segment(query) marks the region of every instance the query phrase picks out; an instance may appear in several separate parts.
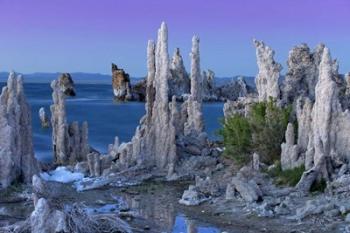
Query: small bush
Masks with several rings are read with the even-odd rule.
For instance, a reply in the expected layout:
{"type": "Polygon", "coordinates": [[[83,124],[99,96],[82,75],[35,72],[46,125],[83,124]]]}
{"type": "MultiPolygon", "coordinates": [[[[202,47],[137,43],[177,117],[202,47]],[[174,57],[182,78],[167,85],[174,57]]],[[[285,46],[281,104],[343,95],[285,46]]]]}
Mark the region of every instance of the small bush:
{"type": "Polygon", "coordinates": [[[240,165],[245,164],[249,159],[249,155],[251,152],[251,132],[250,125],[248,119],[244,117],[237,114],[223,121],[223,128],[218,132],[223,138],[223,140],[225,147],[224,155],[235,160],[239,166],[240,165]]]}
{"type": "Polygon", "coordinates": [[[275,183],[278,185],[283,185],[294,186],[298,183],[301,178],[302,175],[305,170],[305,168],[303,165],[295,168],[282,171],[280,162],[277,162],[275,168],[271,169],[273,170],[268,171],[268,173],[271,177],[275,178],[275,183]]]}
{"type": "Polygon", "coordinates": [[[225,155],[233,159],[241,165],[249,161],[250,157],[249,155],[253,152],[257,152],[260,156],[261,161],[268,164],[272,164],[274,160],[279,160],[281,151],[281,144],[284,140],[284,136],[290,115],[291,111],[291,107],[283,108],[278,107],[276,103],[272,98],[267,102],[262,102],[253,104],[249,116],[245,117],[238,115],[231,116],[222,122],[223,128],[218,132],[222,136],[225,149],[225,155]]]}
{"type": "Polygon", "coordinates": [[[252,144],[255,151],[259,154],[261,159],[264,163],[271,164],[275,161],[280,159],[281,149],[281,145],[284,140],[285,131],[287,126],[291,111],[291,107],[283,108],[279,108],[274,100],[270,99],[270,102],[263,102],[257,103],[253,105],[249,119],[252,130],[252,144]]]}

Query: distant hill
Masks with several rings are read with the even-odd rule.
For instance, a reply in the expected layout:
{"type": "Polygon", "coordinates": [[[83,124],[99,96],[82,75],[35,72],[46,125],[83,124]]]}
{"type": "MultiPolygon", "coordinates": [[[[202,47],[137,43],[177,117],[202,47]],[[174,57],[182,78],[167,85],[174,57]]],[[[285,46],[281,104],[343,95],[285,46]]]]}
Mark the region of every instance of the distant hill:
{"type": "MultiPolygon", "coordinates": [[[[75,83],[86,84],[111,84],[111,75],[96,73],[73,72],[75,73],[70,73],[75,83]]],[[[25,82],[30,83],[48,83],[57,78],[60,73],[50,73],[36,72],[38,73],[23,74],[25,82]]],[[[219,86],[223,85],[237,79],[237,78],[241,76],[236,76],[232,77],[216,77],[216,85],[219,86]]],[[[9,73],[7,72],[0,72],[0,82],[4,82],[7,80],[9,73]]],[[[247,84],[251,86],[255,86],[254,77],[245,77],[247,84]]],[[[138,77],[131,77],[131,83],[136,83],[144,78],[138,77]]]]}

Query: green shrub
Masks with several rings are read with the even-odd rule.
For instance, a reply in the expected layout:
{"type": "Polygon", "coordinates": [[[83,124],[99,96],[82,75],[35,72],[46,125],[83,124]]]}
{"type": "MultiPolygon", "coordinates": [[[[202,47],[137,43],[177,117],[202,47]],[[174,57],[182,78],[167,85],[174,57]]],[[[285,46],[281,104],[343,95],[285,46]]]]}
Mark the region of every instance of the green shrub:
{"type": "Polygon", "coordinates": [[[278,185],[282,185],[295,186],[299,181],[302,175],[305,170],[305,168],[303,165],[295,168],[282,171],[280,162],[278,161],[273,169],[271,169],[268,173],[271,177],[275,178],[275,183],[278,185]]]}
{"type": "Polygon", "coordinates": [[[261,161],[268,164],[272,164],[274,160],[279,160],[281,151],[281,144],[284,140],[284,136],[291,111],[291,107],[283,108],[278,107],[273,99],[271,99],[267,102],[262,102],[254,104],[251,108],[250,114],[247,118],[237,115],[232,116],[223,121],[223,126],[219,133],[222,137],[225,148],[225,155],[233,159],[241,165],[249,161],[250,157],[249,155],[253,152],[257,152],[260,156],[261,161]]]}
{"type": "Polygon", "coordinates": [[[249,160],[249,156],[251,152],[251,132],[250,125],[248,119],[244,117],[237,114],[223,121],[223,126],[219,133],[222,136],[225,148],[224,155],[235,160],[239,165],[245,164],[249,160]]]}
{"type": "Polygon", "coordinates": [[[256,152],[260,155],[260,159],[265,163],[270,164],[274,161],[279,160],[281,152],[281,145],[284,140],[285,131],[287,126],[291,111],[291,107],[283,108],[277,107],[275,100],[270,99],[270,101],[257,103],[252,106],[251,112],[249,117],[249,121],[251,126],[252,132],[252,144],[255,152],[256,152]]]}

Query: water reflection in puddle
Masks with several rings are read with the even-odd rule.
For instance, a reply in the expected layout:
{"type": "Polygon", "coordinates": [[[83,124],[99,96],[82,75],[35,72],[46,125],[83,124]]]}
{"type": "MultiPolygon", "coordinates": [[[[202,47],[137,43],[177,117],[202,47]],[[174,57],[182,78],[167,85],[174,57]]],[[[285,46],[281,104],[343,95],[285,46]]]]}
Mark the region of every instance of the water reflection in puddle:
{"type": "Polygon", "coordinates": [[[181,215],[180,215],[176,217],[176,218],[174,226],[172,230],[172,233],[217,233],[221,232],[217,229],[213,227],[208,227],[200,226],[200,224],[198,224],[193,220],[187,219],[185,216],[181,215]]]}

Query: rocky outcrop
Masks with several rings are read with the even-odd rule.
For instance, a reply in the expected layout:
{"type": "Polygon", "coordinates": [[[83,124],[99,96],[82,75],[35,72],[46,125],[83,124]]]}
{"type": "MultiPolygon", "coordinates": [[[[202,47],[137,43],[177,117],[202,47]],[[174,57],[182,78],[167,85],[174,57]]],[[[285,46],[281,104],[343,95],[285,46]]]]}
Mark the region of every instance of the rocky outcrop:
{"type": "Polygon", "coordinates": [[[124,70],[117,67],[118,66],[112,63],[112,82],[113,92],[116,99],[122,101],[126,100],[130,100],[132,99],[132,95],[131,91],[129,74],[124,71],[124,70]]]}
{"type": "Polygon", "coordinates": [[[49,119],[45,111],[45,108],[43,107],[42,106],[39,110],[39,117],[42,129],[43,128],[48,128],[50,124],[49,121],[49,119]]]}
{"type": "Polygon", "coordinates": [[[204,130],[204,126],[202,112],[201,110],[202,106],[202,80],[200,68],[199,40],[195,35],[192,40],[191,64],[191,94],[186,102],[187,110],[187,120],[184,126],[184,134],[187,135],[193,134],[194,135],[199,135],[204,130]]]}
{"type": "Polygon", "coordinates": [[[274,57],[275,52],[271,48],[267,46],[261,41],[253,40],[254,44],[256,48],[256,53],[257,61],[259,72],[255,80],[256,86],[259,96],[259,101],[266,101],[271,97],[275,99],[279,99],[280,95],[280,90],[278,81],[280,77],[280,72],[282,68],[280,64],[275,62],[274,57]]]}
{"type": "Polygon", "coordinates": [[[34,155],[32,139],[32,130],[31,111],[24,94],[22,77],[11,72],[8,79],[7,84],[2,90],[0,97],[0,188],[6,188],[14,182],[21,182],[30,183],[33,175],[39,172],[39,167],[34,155]]]}
{"type": "Polygon", "coordinates": [[[55,209],[49,206],[49,204],[46,199],[42,198],[37,201],[35,208],[30,217],[31,232],[39,233],[56,232],[69,232],[68,227],[68,223],[66,217],[66,215],[61,211],[55,209]]]}
{"type": "Polygon", "coordinates": [[[137,128],[135,134],[130,142],[119,144],[119,140],[109,147],[110,167],[106,169],[102,169],[102,174],[126,171],[129,169],[144,168],[152,169],[147,173],[152,174],[155,172],[160,175],[169,179],[177,179],[195,171],[188,169],[181,169],[185,167],[199,167],[203,164],[211,163],[212,161],[208,155],[212,152],[209,147],[206,133],[203,132],[204,127],[201,108],[202,102],[202,80],[200,67],[199,50],[199,41],[198,37],[193,37],[193,44],[191,56],[192,61],[191,66],[191,94],[185,102],[179,103],[175,100],[178,98],[174,95],[169,103],[169,80],[171,76],[171,67],[168,52],[168,37],[166,24],[164,22],[159,29],[157,43],[149,40],[147,52],[147,65],[148,69],[146,95],[146,115],[141,119],[140,124],[137,128]],[[196,156],[197,158],[190,160],[191,156],[196,156]]]}
{"type": "Polygon", "coordinates": [[[245,97],[239,98],[235,101],[231,101],[229,100],[225,103],[223,109],[225,119],[236,114],[247,117],[249,114],[251,108],[254,103],[258,102],[257,98],[248,96],[249,97],[245,97]]]}
{"type": "Polygon", "coordinates": [[[282,96],[284,103],[292,103],[300,96],[304,97],[308,97],[313,102],[315,98],[315,87],[318,80],[319,70],[318,70],[322,55],[325,45],[323,44],[318,45],[312,53],[309,47],[305,44],[301,44],[301,45],[294,47],[289,53],[287,64],[288,66],[288,71],[285,77],[283,91],[283,96],[282,96]]]}
{"type": "Polygon", "coordinates": [[[61,91],[59,83],[55,80],[51,82],[51,87],[53,91],[52,95],[53,101],[53,105],[50,106],[51,112],[52,138],[54,160],[57,165],[65,165],[70,164],[72,165],[79,161],[87,160],[85,159],[90,150],[88,143],[88,126],[87,122],[83,122],[80,128],[78,122],[74,122],[70,124],[67,123],[66,115],[65,102],[65,94],[61,91]]]}
{"type": "Polygon", "coordinates": [[[308,191],[315,178],[322,177],[327,180],[331,179],[331,175],[335,168],[339,167],[347,162],[349,160],[348,149],[350,145],[350,138],[347,133],[350,128],[350,114],[348,110],[343,111],[340,101],[339,94],[339,88],[335,74],[334,62],[331,58],[329,49],[325,47],[322,55],[322,59],[319,68],[319,76],[315,91],[315,101],[312,112],[311,131],[309,132],[308,145],[306,153],[305,164],[309,170],[305,172],[300,182],[299,181],[298,187],[304,191],[308,191]]]}
{"type": "Polygon", "coordinates": [[[58,81],[61,91],[67,96],[75,96],[76,94],[74,84],[74,82],[70,74],[68,73],[64,73],[59,76],[58,81]]]}
{"type": "Polygon", "coordinates": [[[170,69],[171,75],[168,82],[169,90],[169,97],[175,96],[180,99],[182,99],[185,94],[189,94],[190,92],[190,80],[185,68],[183,61],[183,59],[180,53],[180,49],[178,47],[175,51],[170,64],[170,69]]]}
{"type": "Polygon", "coordinates": [[[202,85],[203,85],[202,89],[203,91],[202,95],[203,97],[203,101],[217,101],[218,99],[218,97],[216,92],[215,77],[215,73],[211,70],[206,71],[208,72],[205,71],[204,70],[202,75],[203,79],[202,85]]]}
{"type": "Polygon", "coordinates": [[[305,159],[301,155],[299,158],[299,150],[298,145],[295,144],[295,140],[294,127],[292,123],[288,123],[287,129],[285,134],[285,138],[286,142],[281,145],[281,166],[282,170],[292,169],[300,166],[304,164],[305,159]]]}
{"type": "Polygon", "coordinates": [[[237,80],[233,80],[229,83],[216,88],[216,96],[218,101],[235,101],[239,99],[239,98],[251,96],[255,95],[254,90],[254,88],[248,85],[245,80],[244,77],[238,77],[237,80]]]}

